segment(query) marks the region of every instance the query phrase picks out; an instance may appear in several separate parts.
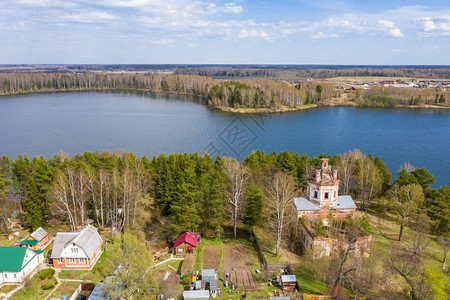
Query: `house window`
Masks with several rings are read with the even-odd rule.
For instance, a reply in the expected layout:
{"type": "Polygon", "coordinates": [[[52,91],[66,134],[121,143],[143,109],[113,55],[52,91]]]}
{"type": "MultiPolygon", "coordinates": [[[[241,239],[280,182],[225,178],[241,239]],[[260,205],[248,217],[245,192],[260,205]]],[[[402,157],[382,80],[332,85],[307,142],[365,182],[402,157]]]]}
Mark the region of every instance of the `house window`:
{"type": "Polygon", "coordinates": [[[78,253],[78,248],[71,248],[72,253],[78,253]]]}
{"type": "Polygon", "coordinates": [[[79,258],[79,262],[81,263],[85,263],[85,258],[79,258]]]}
{"type": "Polygon", "coordinates": [[[178,252],[183,252],[183,248],[178,248],[178,252]]]}
{"type": "Polygon", "coordinates": [[[62,263],[62,258],[58,258],[58,263],[62,263]]]}
{"type": "Polygon", "coordinates": [[[7,274],[4,274],[6,280],[7,277],[7,274]]]}
{"type": "Polygon", "coordinates": [[[17,279],[17,274],[14,274],[14,278],[17,279]]]}
{"type": "Polygon", "coordinates": [[[314,198],[318,198],[318,193],[316,190],[314,193],[314,198]]]}
{"type": "Polygon", "coordinates": [[[74,264],[75,264],[75,258],[70,258],[69,261],[69,263],[74,264]]]}
{"type": "Polygon", "coordinates": [[[328,199],[329,197],[329,193],[327,191],[325,194],[325,199],[328,199]]]}

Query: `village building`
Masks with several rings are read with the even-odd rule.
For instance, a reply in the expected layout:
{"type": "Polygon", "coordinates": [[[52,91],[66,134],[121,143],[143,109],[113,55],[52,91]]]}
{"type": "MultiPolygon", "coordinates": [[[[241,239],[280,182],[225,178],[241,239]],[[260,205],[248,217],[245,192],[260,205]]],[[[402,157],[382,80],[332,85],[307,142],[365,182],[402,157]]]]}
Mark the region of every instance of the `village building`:
{"type": "Polygon", "coordinates": [[[186,231],[186,232],[181,233],[173,243],[174,243],[174,248],[176,256],[177,255],[184,255],[188,253],[194,253],[196,249],[198,242],[198,235],[190,231],[186,231]]]}
{"type": "MultiPolygon", "coordinates": [[[[302,220],[301,225],[300,237],[305,247],[312,249],[315,256],[318,257],[325,255],[329,256],[338,239],[325,235],[319,235],[310,224],[321,222],[327,228],[330,214],[335,219],[343,219],[356,211],[356,206],[351,196],[347,195],[339,196],[339,181],[337,177],[337,170],[333,170],[329,164],[328,159],[323,158],[320,163],[320,168],[314,170],[311,177],[307,183],[306,196],[294,198],[294,202],[298,218],[302,220]]],[[[370,251],[371,241],[371,236],[360,237],[356,240],[355,251],[366,254],[370,251]]]]}
{"type": "Polygon", "coordinates": [[[90,269],[94,266],[102,252],[101,246],[103,241],[96,228],[90,225],[87,225],[78,232],[58,232],[55,238],[51,256],[50,258],[52,261],[54,268],[77,269],[90,269]]]}
{"type": "Polygon", "coordinates": [[[26,247],[0,247],[0,286],[4,284],[13,284],[22,283],[44,260],[42,251],[33,251],[26,247]]]}
{"type": "Polygon", "coordinates": [[[282,290],[289,291],[295,291],[297,283],[297,280],[295,275],[281,275],[280,278],[280,285],[282,290]]]}
{"type": "Polygon", "coordinates": [[[51,242],[52,238],[50,233],[49,233],[41,227],[37,229],[32,233],[27,236],[20,242],[20,246],[22,247],[26,247],[32,250],[41,250],[43,249],[51,242]]]}
{"type": "Polygon", "coordinates": [[[208,290],[191,290],[187,291],[183,291],[183,299],[188,300],[206,300],[210,299],[210,294],[208,290]]]}

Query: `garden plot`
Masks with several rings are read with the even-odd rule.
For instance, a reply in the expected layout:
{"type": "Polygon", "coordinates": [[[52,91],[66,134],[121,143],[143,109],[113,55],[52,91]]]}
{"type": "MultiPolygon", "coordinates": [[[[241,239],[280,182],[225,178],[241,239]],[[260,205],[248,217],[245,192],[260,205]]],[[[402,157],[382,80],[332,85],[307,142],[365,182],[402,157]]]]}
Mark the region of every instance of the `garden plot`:
{"type": "Polygon", "coordinates": [[[218,246],[204,246],[203,249],[203,264],[202,269],[212,269],[219,270],[221,258],[220,255],[220,247],[218,246]]]}
{"type": "Polygon", "coordinates": [[[258,285],[254,276],[250,268],[251,264],[251,258],[247,248],[243,244],[238,246],[229,246],[225,248],[224,265],[224,272],[230,274],[230,283],[236,287],[243,287],[249,291],[258,289],[258,285]]]}

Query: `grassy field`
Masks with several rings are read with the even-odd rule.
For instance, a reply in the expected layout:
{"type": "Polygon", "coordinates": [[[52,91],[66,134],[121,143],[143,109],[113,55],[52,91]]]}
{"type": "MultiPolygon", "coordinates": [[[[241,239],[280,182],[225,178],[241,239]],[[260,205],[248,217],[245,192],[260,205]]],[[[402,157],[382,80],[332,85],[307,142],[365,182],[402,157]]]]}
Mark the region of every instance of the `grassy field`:
{"type": "Polygon", "coordinates": [[[62,298],[62,296],[66,295],[68,299],[72,294],[73,294],[80,284],[80,282],[63,281],[60,285],[51,295],[51,298],[62,298]]]}
{"type": "MultiPolygon", "coordinates": [[[[405,228],[401,242],[398,241],[399,227],[397,223],[371,215],[370,214],[373,234],[373,247],[375,247],[381,257],[386,256],[388,251],[393,245],[407,249],[413,249],[413,230],[408,227],[405,228]]],[[[450,276],[442,270],[443,262],[443,253],[442,246],[437,243],[438,237],[430,235],[428,237],[428,243],[425,247],[421,255],[425,266],[434,270],[443,276],[448,287],[450,287],[450,276]]]]}
{"type": "Polygon", "coordinates": [[[13,290],[19,286],[17,285],[5,285],[0,288],[0,293],[7,293],[13,290]]]}
{"type": "Polygon", "coordinates": [[[37,273],[23,288],[12,295],[10,299],[21,300],[39,300],[43,299],[48,295],[49,295],[52,290],[52,288],[45,290],[41,287],[46,284],[52,284],[56,285],[56,280],[53,275],[50,279],[47,278],[42,281],[39,277],[37,273]]]}

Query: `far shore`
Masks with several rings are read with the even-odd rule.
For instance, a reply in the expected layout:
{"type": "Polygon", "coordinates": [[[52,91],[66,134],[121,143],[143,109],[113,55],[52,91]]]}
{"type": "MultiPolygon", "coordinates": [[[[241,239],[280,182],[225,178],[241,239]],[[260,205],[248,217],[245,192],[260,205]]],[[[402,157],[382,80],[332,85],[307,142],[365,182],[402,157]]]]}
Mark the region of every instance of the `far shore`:
{"type": "MultiPolygon", "coordinates": [[[[450,109],[450,107],[441,105],[429,104],[407,105],[397,105],[388,107],[384,106],[370,105],[363,105],[352,101],[344,100],[328,100],[318,104],[310,104],[293,107],[281,106],[274,108],[264,108],[242,107],[227,107],[208,105],[207,106],[211,108],[230,113],[247,114],[256,114],[279,113],[298,111],[311,109],[321,107],[328,107],[332,106],[341,107],[382,108],[390,109],[393,108],[411,108],[434,109],[450,109]]],[[[157,90],[149,91],[148,89],[122,88],[118,89],[110,88],[95,88],[85,89],[79,88],[81,89],[43,89],[31,91],[26,91],[11,93],[2,93],[0,96],[8,96],[21,95],[45,93],[66,92],[110,92],[114,91],[121,92],[119,91],[134,92],[148,92],[160,94],[169,94],[191,96],[202,98],[201,96],[192,94],[157,90]]]]}

